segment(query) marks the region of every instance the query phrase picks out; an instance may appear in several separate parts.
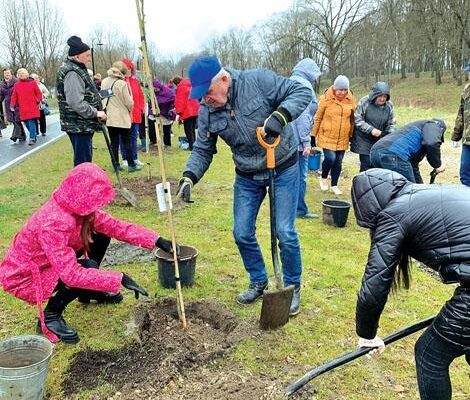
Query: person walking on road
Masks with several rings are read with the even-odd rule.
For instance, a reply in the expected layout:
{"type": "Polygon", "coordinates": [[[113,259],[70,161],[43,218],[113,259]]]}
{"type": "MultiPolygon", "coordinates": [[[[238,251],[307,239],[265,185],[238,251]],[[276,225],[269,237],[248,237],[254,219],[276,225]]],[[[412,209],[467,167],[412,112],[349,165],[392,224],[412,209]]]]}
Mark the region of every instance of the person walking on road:
{"type": "Polygon", "coordinates": [[[37,140],[37,135],[36,126],[37,120],[40,116],[39,105],[42,100],[42,94],[34,79],[30,78],[28,71],[24,68],[20,68],[17,72],[18,80],[14,87],[10,103],[11,111],[15,111],[17,106],[20,119],[25,124],[27,129],[29,132],[29,145],[34,145],[37,140]]]}
{"type": "Polygon", "coordinates": [[[250,281],[248,288],[236,297],[237,302],[244,305],[251,304],[261,297],[268,284],[268,279],[262,254],[256,236],[256,221],[261,204],[266,195],[269,178],[265,150],[257,140],[256,129],[262,126],[269,139],[280,136],[280,142],[276,150],[275,190],[277,235],[285,285],[296,285],[290,309],[290,315],[296,315],[300,309],[300,295],[302,266],[299,240],[295,227],[299,183],[298,160],[298,139],[289,123],[298,118],[312,100],[312,90],[301,83],[277,75],[271,71],[262,69],[243,71],[223,68],[216,57],[207,56],[196,59],[189,68],[189,77],[192,85],[190,99],[203,99],[199,115],[198,135],[179,184],[177,196],[189,202],[192,188],[204,175],[217,151],[216,144],[219,137],[230,146],[235,166],[234,200],[233,205],[234,221],[233,234],[250,281]]]}
{"type": "MultiPolygon", "coordinates": [[[[382,169],[371,169],[356,176],[352,185],[352,200],[358,225],[371,230],[371,245],[356,305],[356,331],[359,338],[358,347],[379,347],[378,353],[383,352],[385,346],[383,341],[377,334],[380,318],[386,304],[390,291],[399,287],[409,288],[411,279],[411,257],[439,273],[443,284],[457,284],[452,298],[445,303],[432,324],[421,336],[415,344],[415,358],[420,400],[451,400],[452,394],[449,366],[456,358],[464,356],[470,365],[470,188],[454,185],[432,185],[414,184],[398,173],[382,169]]],[[[419,288],[420,296],[426,301],[425,288],[419,288]]]]}
{"type": "Polygon", "coordinates": [[[101,100],[95,85],[88,72],[86,65],[91,62],[91,54],[90,47],[77,36],[72,36],[66,41],[69,46],[68,56],[59,69],[57,75],[57,94],[60,116],[61,129],[67,133],[73,148],[73,158],[74,166],[84,162],[91,162],[93,153],[92,140],[95,131],[100,129],[101,122],[106,120],[106,115],[102,108],[101,100]]]}
{"type": "Polygon", "coordinates": [[[5,122],[9,122],[14,124],[13,132],[10,139],[15,142],[18,140],[23,141],[27,138],[22,124],[20,119],[19,114],[17,107],[12,110],[10,104],[13,91],[15,85],[17,81],[17,79],[12,73],[11,69],[5,68],[3,72],[4,79],[0,81],[0,102],[5,102],[5,114],[6,118],[5,122]]]}
{"type": "Polygon", "coordinates": [[[36,128],[37,132],[42,134],[42,136],[46,136],[47,129],[46,120],[46,110],[48,110],[48,106],[47,101],[50,95],[50,93],[46,86],[41,82],[39,75],[35,74],[30,74],[37,84],[42,94],[42,99],[39,106],[40,110],[40,116],[38,120],[36,120],[36,128]]]}

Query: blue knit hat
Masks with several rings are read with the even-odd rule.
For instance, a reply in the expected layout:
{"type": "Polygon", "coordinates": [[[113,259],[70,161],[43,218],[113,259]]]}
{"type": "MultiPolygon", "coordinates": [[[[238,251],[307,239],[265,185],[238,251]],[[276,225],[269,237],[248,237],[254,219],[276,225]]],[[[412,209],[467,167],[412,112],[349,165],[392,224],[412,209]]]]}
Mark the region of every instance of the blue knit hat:
{"type": "Polygon", "coordinates": [[[197,99],[203,97],[207,92],[211,84],[212,79],[222,68],[218,59],[214,56],[204,56],[193,61],[189,68],[188,74],[192,86],[190,94],[190,99],[197,99]]]}

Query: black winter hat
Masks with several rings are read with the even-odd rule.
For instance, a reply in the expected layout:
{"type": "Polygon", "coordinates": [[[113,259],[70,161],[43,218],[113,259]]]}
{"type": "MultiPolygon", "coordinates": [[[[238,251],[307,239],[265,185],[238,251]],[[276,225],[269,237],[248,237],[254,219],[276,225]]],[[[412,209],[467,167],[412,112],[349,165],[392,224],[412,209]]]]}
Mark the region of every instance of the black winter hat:
{"type": "Polygon", "coordinates": [[[88,44],[83,43],[80,37],[76,36],[70,36],[72,37],[68,38],[67,43],[70,47],[68,53],[69,56],[73,56],[78,55],[85,52],[91,48],[87,45],[88,44]]]}

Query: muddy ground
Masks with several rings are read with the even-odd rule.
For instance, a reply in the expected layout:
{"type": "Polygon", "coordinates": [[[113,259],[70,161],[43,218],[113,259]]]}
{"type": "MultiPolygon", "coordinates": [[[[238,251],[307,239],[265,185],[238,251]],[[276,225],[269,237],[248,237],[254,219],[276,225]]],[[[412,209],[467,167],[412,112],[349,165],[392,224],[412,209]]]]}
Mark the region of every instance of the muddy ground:
{"type": "MultiPolygon", "coordinates": [[[[281,376],[269,376],[251,373],[245,370],[229,356],[232,351],[241,340],[248,339],[262,340],[264,333],[259,330],[255,321],[242,322],[220,303],[213,301],[187,302],[186,307],[186,314],[188,321],[188,330],[182,331],[174,299],[160,299],[145,303],[139,306],[129,326],[133,326],[134,343],[122,349],[110,351],[93,351],[89,350],[78,353],[68,369],[63,385],[64,393],[71,398],[81,390],[91,390],[106,383],[113,385],[115,392],[94,399],[120,400],[145,399],[239,400],[244,398],[257,399],[282,399],[284,386],[281,376]]],[[[313,393],[310,389],[293,398],[309,399],[313,393]]]]}

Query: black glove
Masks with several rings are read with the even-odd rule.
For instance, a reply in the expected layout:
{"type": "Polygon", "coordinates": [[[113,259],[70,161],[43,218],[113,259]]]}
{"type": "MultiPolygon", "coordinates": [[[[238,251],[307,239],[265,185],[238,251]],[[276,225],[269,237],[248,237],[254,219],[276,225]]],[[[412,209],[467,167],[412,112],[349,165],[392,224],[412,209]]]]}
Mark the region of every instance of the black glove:
{"type": "Polygon", "coordinates": [[[135,298],[137,299],[139,298],[139,294],[141,294],[144,296],[148,296],[148,294],[146,290],[137,284],[134,280],[124,273],[123,274],[121,282],[124,287],[135,292],[135,298]]]}
{"type": "Polygon", "coordinates": [[[180,179],[177,191],[177,198],[182,198],[184,202],[191,203],[193,202],[190,200],[191,196],[191,192],[193,185],[193,181],[188,177],[184,177],[180,179]]]}
{"type": "Polygon", "coordinates": [[[311,136],[310,138],[311,147],[316,147],[316,138],[315,136],[311,136]]]}
{"type": "MultiPolygon", "coordinates": [[[[155,246],[170,254],[174,254],[173,253],[172,241],[166,239],[160,236],[155,242],[155,246]]],[[[179,244],[176,244],[176,251],[178,257],[180,253],[180,248],[179,244]]]]}
{"type": "Polygon", "coordinates": [[[276,137],[281,134],[284,127],[288,124],[289,120],[287,113],[283,111],[278,109],[271,114],[264,122],[264,132],[268,135],[272,137],[276,137]]]}

